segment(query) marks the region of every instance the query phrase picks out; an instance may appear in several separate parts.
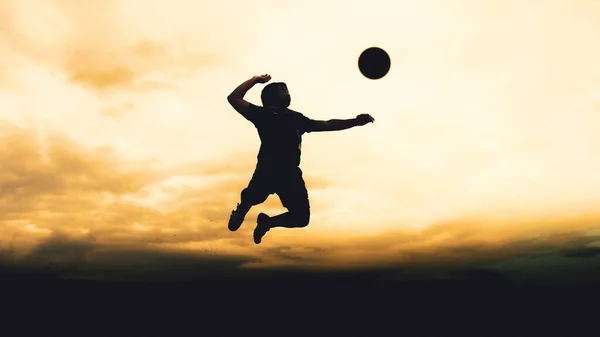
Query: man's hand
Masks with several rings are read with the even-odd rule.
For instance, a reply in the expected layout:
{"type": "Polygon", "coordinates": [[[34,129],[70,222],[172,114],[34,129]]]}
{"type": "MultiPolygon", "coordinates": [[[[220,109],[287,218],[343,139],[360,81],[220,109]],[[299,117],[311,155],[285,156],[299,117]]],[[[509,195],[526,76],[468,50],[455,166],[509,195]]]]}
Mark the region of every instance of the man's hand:
{"type": "Polygon", "coordinates": [[[359,114],[355,119],[358,126],[362,126],[368,124],[366,123],[374,122],[374,118],[367,114],[359,114]]]}
{"type": "Polygon", "coordinates": [[[272,77],[268,74],[263,74],[265,75],[258,75],[253,77],[254,80],[258,83],[264,83],[268,82],[271,78],[272,77]]]}

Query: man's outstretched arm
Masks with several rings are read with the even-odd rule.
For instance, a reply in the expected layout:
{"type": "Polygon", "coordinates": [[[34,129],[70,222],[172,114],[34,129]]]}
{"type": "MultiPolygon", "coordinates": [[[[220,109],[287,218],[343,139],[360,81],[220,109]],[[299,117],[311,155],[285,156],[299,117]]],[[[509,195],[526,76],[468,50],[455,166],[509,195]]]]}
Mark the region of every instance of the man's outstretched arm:
{"type": "Polygon", "coordinates": [[[367,125],[365,124],[374,122],[374,118],[367,114],[362,114],[352,119],[335,119],[324,121],[313,121],[312,126],[310,132],[338,131],[348,129],[353,127],[367,125]]]}
{"type": "Polygon", "coordinates": [[[227,99],[231,106],[239,113],[245,117],[248,117],[250,103],[243,99],[245,95],[256,83],[264,83],[268,82],[272,77],[266,73],[265,75],[255,76],[241,84],[228,95],[227,99]]]}

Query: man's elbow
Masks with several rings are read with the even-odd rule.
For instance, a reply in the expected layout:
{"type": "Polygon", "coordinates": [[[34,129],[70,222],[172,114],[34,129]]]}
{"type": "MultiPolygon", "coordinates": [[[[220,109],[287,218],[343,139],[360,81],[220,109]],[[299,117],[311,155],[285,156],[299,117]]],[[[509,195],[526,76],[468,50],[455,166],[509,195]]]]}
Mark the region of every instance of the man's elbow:
{"type": "Polygon", "coordinates": [[[230,95],[226,97],[229,104],[237,110],[237,109],[240,105],[240,99],[237,97],[230,95]]]}

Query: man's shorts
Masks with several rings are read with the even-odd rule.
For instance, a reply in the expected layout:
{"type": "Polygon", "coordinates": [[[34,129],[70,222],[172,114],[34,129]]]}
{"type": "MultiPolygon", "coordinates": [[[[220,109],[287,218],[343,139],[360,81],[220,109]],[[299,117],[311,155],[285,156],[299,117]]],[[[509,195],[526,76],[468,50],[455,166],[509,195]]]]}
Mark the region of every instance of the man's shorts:
{"type": "Polygon", "coordinates": [[[290,211],[294,209],[302,210],[310,207],[309,203],[308,194],[303,178],[301,169],[297,167],[281,169],[264,169],[257,167],[248,185],[242,192],[242,200],[252,205],[257,205],[262,203],[272,194],[277,194],[281,201],[282,205],[290,211]]]}

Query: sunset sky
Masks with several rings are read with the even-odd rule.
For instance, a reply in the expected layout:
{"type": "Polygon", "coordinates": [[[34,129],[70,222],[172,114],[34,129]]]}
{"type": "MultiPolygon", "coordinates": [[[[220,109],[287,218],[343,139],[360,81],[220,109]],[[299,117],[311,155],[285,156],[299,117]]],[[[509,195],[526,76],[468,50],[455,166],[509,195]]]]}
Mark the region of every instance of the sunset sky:
{"type": "MultiPolygon", "coordinates": [[[[191,261],[188,268],[204,273],[258,267],[362,268],[367,267],[461,268],[484,267],[510,272],[534,256],[561,265],[600,260],[600,1],[587,0],[405,0],[339,1],[55,0],[5,0],[0,7],[0,263],[37,267],[62,266],[68,277],[116,278],[121,270],[162,266],[164,255],[191,261]],[[253,171],[260,142],[255,128],[230,107],[225,97],[241,82],[264,72],[288,84],[292,99],[291,108],[317,120],[352,118],[361,113],[372,114],[376,123],[344,131],[304,135],[302,165],[313,212],[307,229],[272,229],[258,246],[251,241],[257,213],[274,215],[284,211],[276,195],[251,210],[239,232],[228,232],[227,221],[253,171]],[[356,67],[361,52],[372,45],[385,49],[392,59],[391,71],[381,80],[367,80],[356,67]]],[[[260,84],[245,96],[251,103],[260,104],[260,84]]],[[[169,278],[169,269],[162,269],[161,277],[169,278]]]]}

